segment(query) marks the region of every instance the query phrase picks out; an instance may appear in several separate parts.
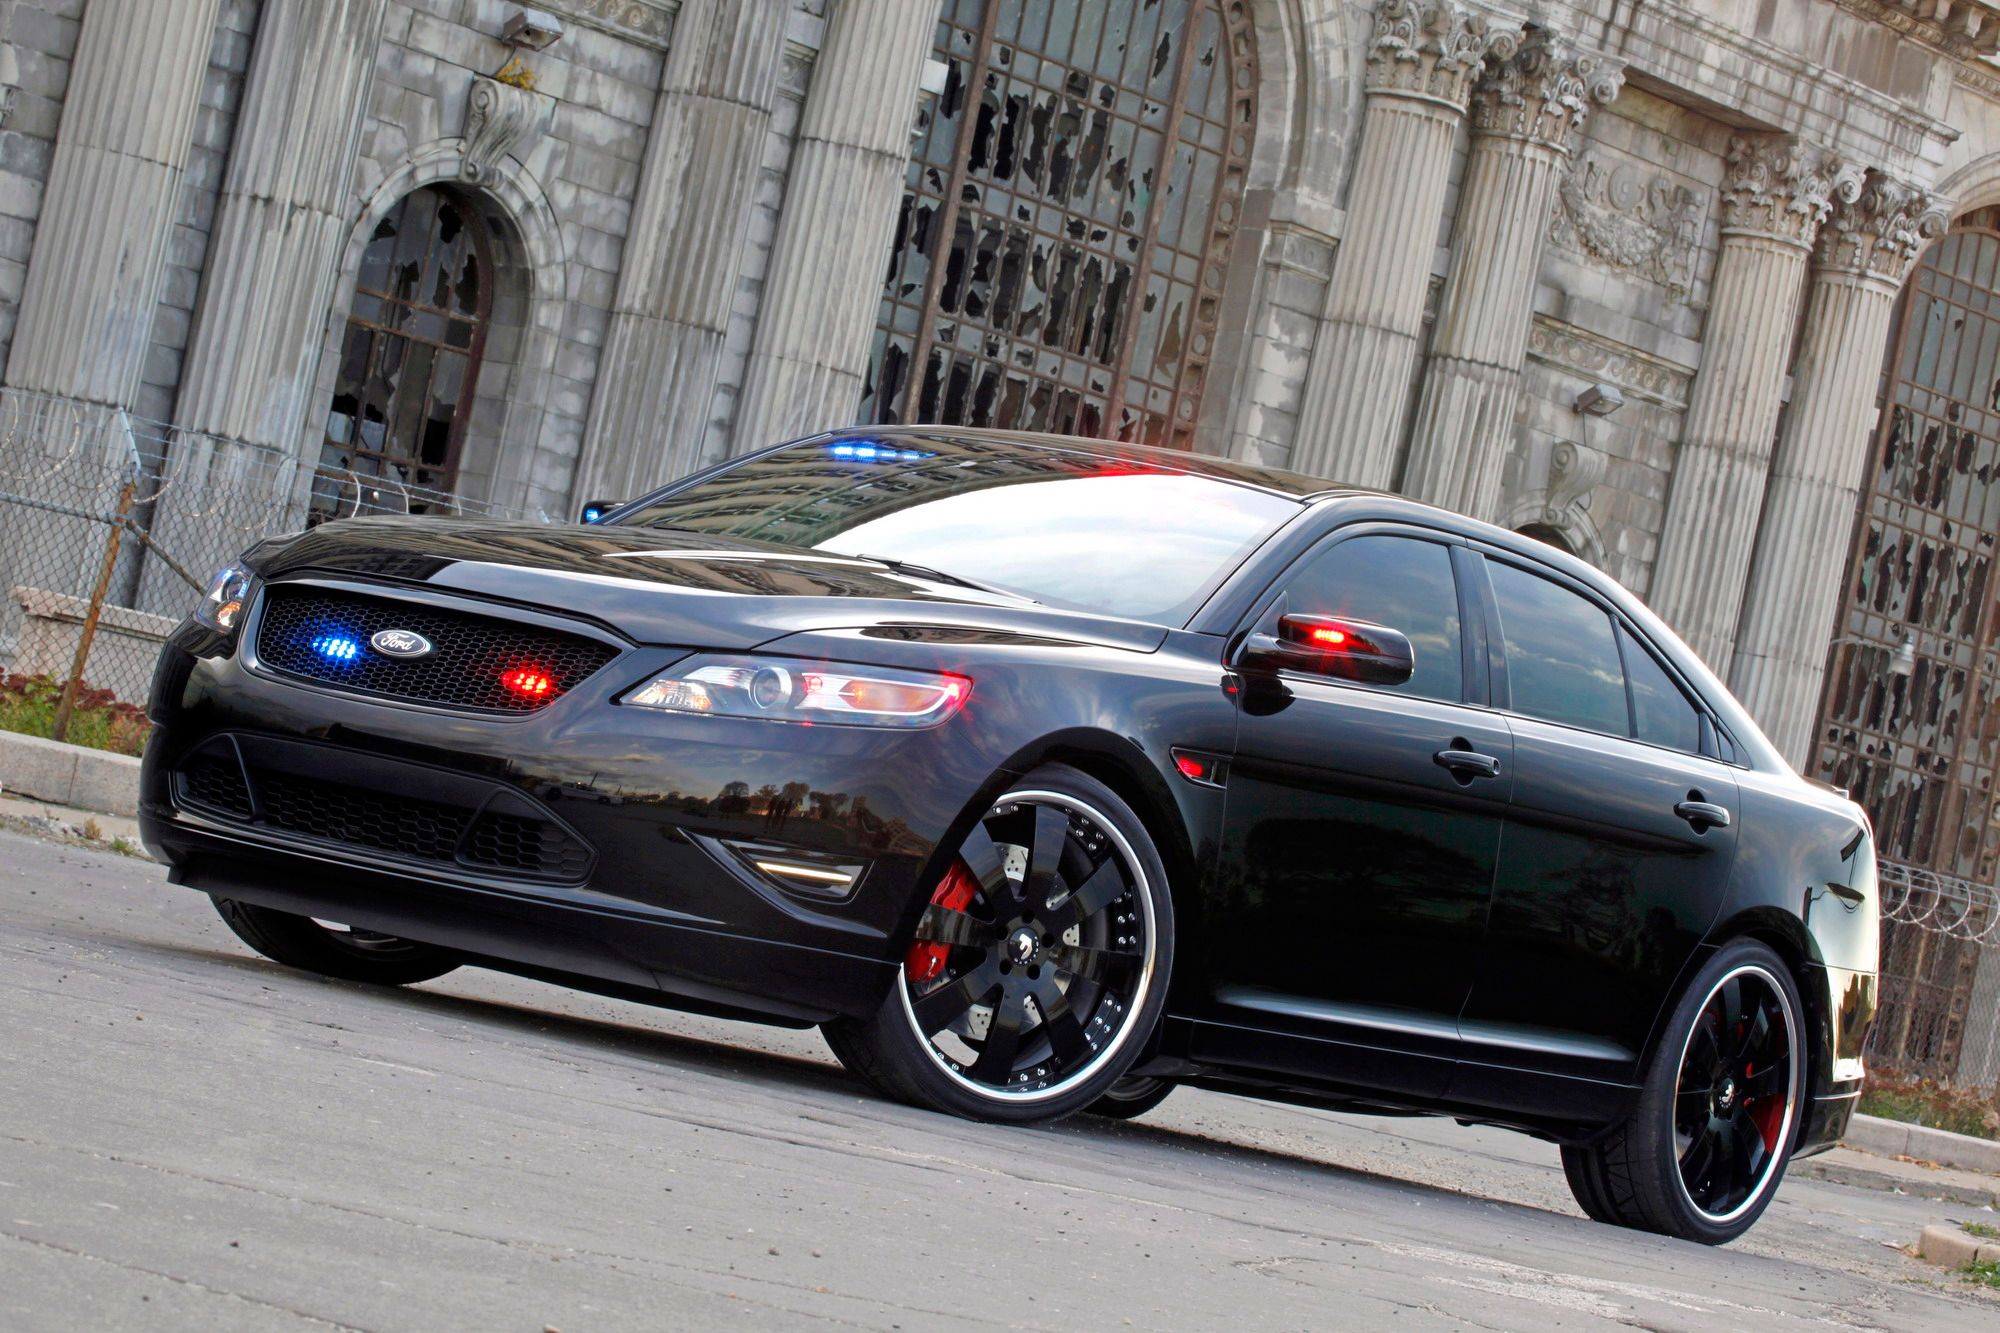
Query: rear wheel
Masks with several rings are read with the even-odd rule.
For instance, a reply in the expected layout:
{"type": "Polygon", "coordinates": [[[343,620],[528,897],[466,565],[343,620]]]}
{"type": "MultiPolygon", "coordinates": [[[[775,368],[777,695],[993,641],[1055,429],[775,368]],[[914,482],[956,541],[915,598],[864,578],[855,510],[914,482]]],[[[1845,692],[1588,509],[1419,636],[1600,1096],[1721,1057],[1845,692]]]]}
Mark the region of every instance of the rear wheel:
{"type": "Polygon", "coordinates": [[[1786,965],[1771,949],[1754,941],[1739,939],[1712,957],[1683,997],[1650,1064],[1635,1113],[1601,1143],[1562,1149],[1565,1172],[1580,1206],[1593,1219],[1711,1244],[1727,1243],[1747,1231],[1768,1205],[1784,1176],[1801,1109],[1805,1052],[1799,993],[1786,965]]]}
{"type": "Polygon", "coordinates": [[[1110,1092],[1137,1055],[1163,1008],[1173,951],[1173,921],[1163,863],[1136,814],[1107,786],[1068,766],[1050,765],[1036,771],[997,801],[968,835],[930,898],[898,979],[880,1009],[866,1020],[841,1020],[826,1027],[828,1043],[842,1062],[897,1099],[977,1119],[1020,1124],[1052,1120],[1083,1110],[1110,1092]]]}
{"type": "Polygon", "coordinates": [[[347,980],[386,985],[404,985],[430,980],[454,970],[460,965],[456,955],[435,946],[334,924],[226,898],[211,897],[217,911],[229,928],[256,952],[286,966],[347,980]]]}

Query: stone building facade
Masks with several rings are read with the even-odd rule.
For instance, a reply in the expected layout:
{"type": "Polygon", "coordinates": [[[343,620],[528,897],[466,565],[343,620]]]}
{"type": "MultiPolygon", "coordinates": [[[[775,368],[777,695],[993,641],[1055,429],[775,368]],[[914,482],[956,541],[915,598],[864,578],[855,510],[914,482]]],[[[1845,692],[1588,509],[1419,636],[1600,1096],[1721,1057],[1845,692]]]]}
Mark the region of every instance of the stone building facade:
{"type": "MultiPolygon", "coordinates": [[[[299,463],[299,518],[335,516],[374,477],[416,509],[466,503],[554,518],[784,437],[859,421],[956,421],[1124,436],[1405,491],[1565,544],[1644,595],[1743,697],[1788,755],[1900,817],[1912,800],[1951,829],[1992,810],[1988,614],[1860,607],[1885,560],[1867,514],[1892,507],[1982,608],[1996,517],[1973,501],[1908,520],[1910,483],[1870,464],[1928,411],[1985,484],[2000,437],[1992,348],[1948,330],[1980,392],[1938,386],[1937,358],[1899,376],[1919,259],[1957,235],[2000,236],[2000,0],[784,0],[10,0],[0,0],[0,392],[109,406],[155,424],[178,467],[219,469],[231,450],[299,463]],[[1928,703],[1860,704],[1908,636],[1928,703]],[[1929,741],[1898,731],[1896,708],[1949,717],[1929,741]],[[1958,397],[1877,413],[1906,384],[1958,397]]],[[[1971,256],[1924,291],[1982,319],[2000,274],[1971,256]]],[[[1991,884],[1995,857],[1982,830],[1971,853],[1902,848],[1915,861],[1991,884]]]]}

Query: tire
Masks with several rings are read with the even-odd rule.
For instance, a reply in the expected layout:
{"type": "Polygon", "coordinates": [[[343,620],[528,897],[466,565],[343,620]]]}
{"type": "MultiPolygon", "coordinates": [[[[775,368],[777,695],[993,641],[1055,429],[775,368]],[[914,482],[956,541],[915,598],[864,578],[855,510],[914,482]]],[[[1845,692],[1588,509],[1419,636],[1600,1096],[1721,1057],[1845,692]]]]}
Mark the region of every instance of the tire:
{"type": "Polygon", "coordinates": [[[1165,866],[1137,814],[1106,785],[1066,765],[1046,765],[1014,784],[974,826],[932,894],[897,980],[874,1015],[826,1024],[826,1039],[841,1062],[896,1100],[977,1120],[1019,1124],[1050,1122],[1086,1109],[1110,1092],[1137,1057],[1164,1007],[1173,958],[1174,922],[1165,866]]]}
{"type": "Polygon", "coordinates": [[[1178,1086],[1170,1080],[1129,1076],[1120,1080],[1095,1102],[1085,1108],[1085,1113],[1103,1117],[1128,1120],[1142,1116],[1162,1103],[1178,1086]]]}
{"type": "Polygon", "coordinates": [[[1646,1070],[1641,1093],[1631,1116],[1600,1142],[1561,1149],[1565,1172],[1579,1205],[1592,1219],[1712,1245],[1728,1243],[1748,1230],[1768,1206],[1783,1179],[1802,1114],[1807,1041],[1800,997],[1788,967],[1771,949],[1753,940],[1737,940],[1723,947],[1700,971],[1676,1007],[1646,1070]]]}
{"type": "Polygon", "coordinates": [[[286,966],[344,980],[384,985],[406,985],[430,980],[455,970],[460,964],[457,956],[438,947],[367,931],[328,928],[313,919],[212,895],[212,902],[222,919],[237,936],[260,955],[286,966]]]}

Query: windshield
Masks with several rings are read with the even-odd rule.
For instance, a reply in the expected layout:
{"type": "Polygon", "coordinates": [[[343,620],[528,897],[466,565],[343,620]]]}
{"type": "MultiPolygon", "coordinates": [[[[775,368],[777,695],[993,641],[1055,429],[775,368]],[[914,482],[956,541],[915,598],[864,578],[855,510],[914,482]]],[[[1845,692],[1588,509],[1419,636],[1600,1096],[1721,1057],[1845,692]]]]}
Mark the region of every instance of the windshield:
{"type": "Polygon", "coordinates": [[[807,441],[746,461],[615,519],[620,526],[661,527],[918,564],[950,576],[1008,590],[1052,606],[1182,625],[1214,587],[1268,534],[1298,511],[1298,501],[1223,480],[1160,470],[1119,460],[1009,443],[901,437],[891,440],[840,439],[807,441]]]}

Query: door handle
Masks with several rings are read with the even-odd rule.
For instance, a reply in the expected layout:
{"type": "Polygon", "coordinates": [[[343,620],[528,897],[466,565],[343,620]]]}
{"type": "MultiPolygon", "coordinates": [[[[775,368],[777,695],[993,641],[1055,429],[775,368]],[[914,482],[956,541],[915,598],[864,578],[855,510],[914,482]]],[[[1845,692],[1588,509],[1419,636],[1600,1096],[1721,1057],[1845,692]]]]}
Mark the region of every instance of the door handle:
{"type": "Polygon", "coordinates": [[[1434,754],[1434,761],[1461,779],[1469,781],[1473,777],[1498,778],[1501,767],[1499,759],[1474,751],[1462,749],[1444,749],[1434,754]]]}
{"type": "Polygon", "coordinates": [[[1708,827],[1725,828],[1731,824],[1731,811],[1720,805],[1690,798],[1675,805],[1675,813],[1690,824],[1697,833],[1705,832],[1708,827]]]}

